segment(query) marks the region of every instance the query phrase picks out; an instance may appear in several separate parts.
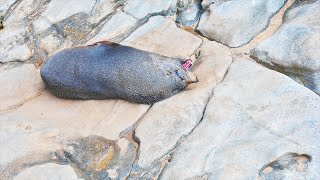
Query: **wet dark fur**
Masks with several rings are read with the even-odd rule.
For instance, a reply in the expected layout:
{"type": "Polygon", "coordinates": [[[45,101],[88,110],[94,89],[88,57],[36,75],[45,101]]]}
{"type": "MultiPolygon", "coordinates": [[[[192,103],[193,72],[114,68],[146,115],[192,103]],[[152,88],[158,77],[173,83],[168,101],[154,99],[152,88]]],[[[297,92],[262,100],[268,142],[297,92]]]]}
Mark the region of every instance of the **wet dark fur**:
{"type": "Polygon", "coordinates": [[[171,96],[183,90],[190,82],[187,81],[188,77],[187,71],[182,66],[183,60],[179,59],[166,57],[115,43],[104,41],[87,46],[65,49],[48,58],[41,69],[41,76],[46,85],[48,90],[56,96],[61,98],[74,99],[124,99],[136,103],[151,104],[171,96]]]}

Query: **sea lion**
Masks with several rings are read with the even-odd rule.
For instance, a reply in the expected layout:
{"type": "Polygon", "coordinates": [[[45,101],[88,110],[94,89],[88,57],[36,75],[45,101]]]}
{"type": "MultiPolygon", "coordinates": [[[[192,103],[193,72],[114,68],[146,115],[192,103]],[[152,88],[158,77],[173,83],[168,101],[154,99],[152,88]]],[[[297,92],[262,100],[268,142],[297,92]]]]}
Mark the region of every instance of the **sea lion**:
{"type": "Polygon", "coordinates": [[[151,104],[169,97],[185,89],[187,85],[198,81],[195,75],[186,69],[183,65],[185,61],[181,59],[168,57],[107,41],[102,41],[92,45],[65,49],[49,57],[44,63],[41,69],[41,76],[46,85],[48,90],[56,96],[61,98],[74,99],[123,99],[134,103],[151,104]]]}

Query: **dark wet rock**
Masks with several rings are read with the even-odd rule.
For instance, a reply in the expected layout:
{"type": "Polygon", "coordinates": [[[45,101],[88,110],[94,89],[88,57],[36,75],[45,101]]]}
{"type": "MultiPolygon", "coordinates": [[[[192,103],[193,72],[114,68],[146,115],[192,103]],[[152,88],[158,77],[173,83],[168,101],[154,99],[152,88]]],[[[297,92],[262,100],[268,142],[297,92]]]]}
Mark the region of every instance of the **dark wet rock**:
{"type": "Polygon", "coordinates": [[[91,44],[95,42],[107,40],[111,40],[112,41],[117,42],[127,35],[128,33],[129,35],[130,30],[135,27],[138,22],[139,21],[132,16],[122,11],[119,11],[108,20],[103,26],[98,33],[87,42],[87,44],[91,44]]]}
{"type": "Polygon", "coordinates": [[[286,0],[257,0],[253,1],[243,0],[230,0],[226,1],[219,1],[212,4],[209,7],[201,16],[198,28],[197,28],[204,36],[208,38],[222,43],[230,47],[238,47],[243,45],[249,42],[267,27],[270,20],[275,13],[279,11],[281,7],[285,4],[286,0]]]}
{"type": "Polygon", "coordinates": [[[270,68],[286,74],[298,82],[304,85],[316,93],[320,95],[320,52],[319,48],[320,36],[320,1],[298,1],[295,5],[286,12],[283,23],[274,35],[259,44],[253,49],[251,50],[250,55],[260,63],[270,68]]]}
{"type": "Polygon", "coordinates": [[[261,179],[265,180],[282,179],[290,179],[294,177],[296,179],[304,179],[306,178],[305,174],[308,168],[308,164],[312,161],[312,157],[306,154],[302,154],[300,155],[296,153],[286,153],[274,161],[268,164],[261,168],[260,172],[259,172],[261,179]]]}
{"type": "Polygon", "coordinates": [[[72,48],[64,50],[50,57],[44,64],[41,70],[41,75],[48,89],[55,95],[60,98],[77,99],[123,99],[137,103],[151,104],[169,97],[183,90],[190,83],[198,81],[194,74],[184,69],[182,59],[172,58],[167,57],[110,42],[101,42],[90,46],[72,48]]]}
{"type": "Polygon", "coordinates": [[[3,16],[0,16],[0,30],[4,28],[3,21],[4,17],[3,19],[3,16]]]}
{"type": "Polygon", "coordinates": [[[132,165],[136,155],[136,149],[133,143],[128,140],[123,138],[116,141],[112,141],[107,139],[100,136],[91,135],[87,137],[77,139],[73,141],[62,151],[57,153],[58,157],[61,162],[70,163],[72,167],[74,167],[79,176],[88,179],[124,179],[128,176],[130,171],[131,171],[132,165]]]}
{"type": "Polygon", "coordinates": [[[4,168],[0,167],[0,179],[22,179],[26,178],[28,179],[38,173],[37,177],[42,177],[46,174],[52,174],[52,178],[58,178],[66,179],[70,178],[75,179],[81,178],[86,179],[124,179],[129,176],[134,160],[136,157],[137,148],[135,143],[127,139],[123,138],[116,140],[109,140],[101,136],[91,135],[86,137],[69,140],[65,147],[57,151],[45,152],[38,152],[36,151],[23,157],[16,159],[8,164],[4,168]],[[52,173],[56,170],[56,174],[52,173]],[[41,170],[46,170],[42,172],[41,170]]]}
{"type": "Polygon", "coordinates": [[[201,5],[201,1],[199,0],[179,0],[178,4],[177,5],[177,16],[176,21],[181,24],[187,26],[193,26],[198,20],[201,14],[202,7],[201,5]]]}

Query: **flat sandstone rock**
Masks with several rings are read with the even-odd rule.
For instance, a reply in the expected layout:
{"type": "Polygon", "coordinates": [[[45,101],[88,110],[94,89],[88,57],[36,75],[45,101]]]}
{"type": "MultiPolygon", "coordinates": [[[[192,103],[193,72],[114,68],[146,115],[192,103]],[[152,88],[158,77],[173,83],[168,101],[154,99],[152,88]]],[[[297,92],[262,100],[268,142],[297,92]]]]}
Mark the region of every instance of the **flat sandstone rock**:
{"type": "Polygon", "coordinates": [[[320,102],[320,98],[308,89],[295,82],[286,76],[263,67],[256,63],[245,60],[236,60],[231,66],[223,82],[215,88],[214,94],[207,107],[202,122],[183,142],[176,150],[171,161],[164,171],[161,179],[224,179],[306,179],[318,179],[320,170],[319,153],[320,102]]]}
{"type": "Polygon", "coordinates": [[[140,49],[156,53],[162,55],[171,57],[182,58],[187,58],[193,54],[195,50],[199,47],[202,41],[199,37],[197,37],[192,34],[177,27],[175,23],[171,20],[167,18],[160,16],[156,16],[150,18],[147,23],[140,27],[127,37],[121,44],[128,45],[140,49]]]}

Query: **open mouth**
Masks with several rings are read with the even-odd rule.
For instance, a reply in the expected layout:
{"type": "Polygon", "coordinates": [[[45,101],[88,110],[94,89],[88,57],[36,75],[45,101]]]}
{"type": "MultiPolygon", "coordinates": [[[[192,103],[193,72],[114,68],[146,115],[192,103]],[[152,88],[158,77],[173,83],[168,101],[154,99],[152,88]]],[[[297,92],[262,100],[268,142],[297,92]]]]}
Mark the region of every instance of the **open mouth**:
{"type": "Polygon", "coordinates": [[[185,70],[189,71],[188,70],[192,65],[193,63],[191,59],[187,59],[184,63],[183,66],[185,69],[185,70]]]}

